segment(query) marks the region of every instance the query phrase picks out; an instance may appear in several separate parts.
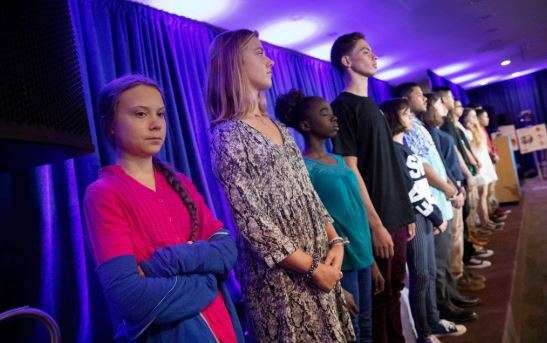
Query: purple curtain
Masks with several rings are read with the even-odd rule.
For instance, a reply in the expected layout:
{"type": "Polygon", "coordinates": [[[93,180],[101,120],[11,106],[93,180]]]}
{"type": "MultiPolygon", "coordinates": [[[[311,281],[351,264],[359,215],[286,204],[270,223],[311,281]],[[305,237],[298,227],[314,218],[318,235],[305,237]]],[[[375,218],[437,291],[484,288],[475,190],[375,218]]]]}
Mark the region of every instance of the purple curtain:
{"type": "MultiPolygon", "coordinates": [[[[216,214],[230,228],[234,228],[228,205],[211,172],[208,139],[208,121],[204,97],[208,47],[212,40],[221,30],[215,27],[173,15],[135,3],[116,0],[69,0],[74,24],[86,97],[86,105],[93,138],[97,150],[95,154],[18,172],[0,174],[0,220],[3,224],[3,238],[0,242],[0,268],[2,275],[0,286],[0,311],[23,305],[35,306],[51,314],[59,322],[64,342],[107,342],[112,340],[112,331],[107,307],[100,290],[89,251],[81,213],[82,198],[87,185],[97,178],[99,167],[114,162],[114,156],[98,127],[94,101],[101,87],[114,78],[130,72],[139,72],[157,80],[164,89],[168,116],[168,134],[165,146],[160,155],[181,171],[190,176],[216,214]]],[[[293,87],[299,88],[309,95],[320,95],[331,101],[343,87],[341,78],[328,63],[289,50],[266,44],[266,51],[275,62],[272,88],[268,94],[269,107],[271,115],[275,97],[293,87]]],[[[48,342],[46,331],[28,322],[14,323],[0,326],[0,335],[5,341],[48,342]]],[[[370,79],[370,94],[378,101],[391,97],[391,89],[386,82],[370,79]]],[[[237,283],[233,282],[234,289],[237,294],[237,283]]]]}
{"type": "MultiPolygon", "coordinates": [[[[547,115],[547,68],[537,72],[505,81],[473,89],[468,91],[469,96],[473,103],[480,104],[484,106],[489,112],[491,120],[491,128],[497,128],[498,125],[514,124],[517,128],[533,124],[546,123],[547,115]],[[523,110],[531,110],[533,114],[532,120],[528,122],[524,121],[520,114],[523,110]]],[[[527,175],[532,176],[536,174],[536,168],[534,159],[532,154],[521,155],[518,151],[515,155],[522,175],[527,175]]]]}
{"type": "Polygon", "coordinates": [[[443,77],[436,74],[432,71],[428,69],[427,73],[430,81],[431,89],[448,87],[452,92],[455,98],[456,99],[461,101],[464,106],[469,105],[469,99],[466,91],[460,86],[443,77]]]}
{"type": "Polygon", "coordinates": [[[474,103],[485,105],[491,107],[491,113],[494,123],[501,125],[506,124],[513,124],[517,127],[524,125],[519,118],[520,112],[526,110],[531,110],[534,115],[534,122],[531,124],[541,123],[545,123],[547,118],[547,68],[540,71],[530,74],[505,81],[496,83],[473,89],[468,91],[469,96],[474,103]],[[497,123],[498,120],[503,122],[497,123]]]}

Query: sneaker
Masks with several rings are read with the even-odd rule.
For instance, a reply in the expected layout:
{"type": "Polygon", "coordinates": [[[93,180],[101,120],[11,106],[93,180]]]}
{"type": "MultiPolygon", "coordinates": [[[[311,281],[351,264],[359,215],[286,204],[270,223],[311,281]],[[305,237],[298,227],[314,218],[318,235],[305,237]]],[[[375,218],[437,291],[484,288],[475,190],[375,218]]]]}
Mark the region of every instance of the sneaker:
{"type": "Polygon", "coordinates": [[[456,324],[447,320],[441,319],[438,324],[431,327],[433,334],[438,337],[451,336],[460,336],[464,334],[467,330],[464,325],[456,324]]]}
{"type": "Polygon", "coordinates": [[[490,220],[497,223],[502,222],[504,222],[508,217],[508,215],[506,214],[502,215],[498,215],[494,214],[495,215],[490,216],[490,220]]]}
{"type": "Polygon", "coordinates": [[[472,257],[469,261],[466,267],[472,269],[483,269],[491,266],[492,264],[490,261],[477,259],[472,257]]]}
{"type": "Polygon", "coordinates": [[[494,254],[493,250],[484,248],[485,247],[480,247],[478,250],[477,248],[474,255],[473,253],[473,257],[478,258],[486,258],[490,257],[494,254]]]}
{"type": "Polygon", "coordinates": [[[487,230],[496,231],[502,230],[505,224],[505,222],[497,222],[489,221],[484,227],[483,225],[483,229],[487,230]]]}
{"type": "Polygon", "coordinates": [[[418,338],[416,341],[416,343],[441,343],[441,342],[436,336],[432,335],[431,335],[427,337],[422,339],[418,338]]]}
{"type": "Polygon", "coordinates": [[[465,275],[463,276],[457,280],[457,285],[459,290],[466,291],[479,291],[485,289],[486,286],[485,283],[479,280],[473,279],[468,276],[469,275],[465,275]]]}
{"type": "Polygon", "coordinates": [[[487,224],[488,225],[482,226],[478,226],[474,231],[475,234],[480,238],[486,238],[492,235],[493,233],[492,231],[496,228],[487,224]]]}
{"type": "Polygon", "coordinates": [[[512,210],[510,209],[504,209],[500,207],[499,207],[493,212],[496,214],[501,215],[499,214],[504,215],[506,215],[510,213],[511,213],[512,210]]]}
{"type": "Polygon", "coordinates": [[[465,269],[464,271],[464,275],[472,279],[481,281],[481,282],[485,283],[487,280],[485,276],[478,274],[468,269],[465,269]]]}

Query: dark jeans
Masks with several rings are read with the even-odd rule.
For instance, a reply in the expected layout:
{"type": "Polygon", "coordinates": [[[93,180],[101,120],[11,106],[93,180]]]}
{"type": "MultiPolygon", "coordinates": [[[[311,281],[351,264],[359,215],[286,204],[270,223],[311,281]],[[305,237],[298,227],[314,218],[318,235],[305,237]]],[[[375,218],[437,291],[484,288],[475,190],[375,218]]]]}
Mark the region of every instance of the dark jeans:
{"type": "Polygon", "coordinates": [[[472,243],[468,240],[469,234],[469,229],[467,223],[467,219],[470,213],[469,206],[468,197],[466,197],[463,208],[464,230],[464,242],[463,263],[467,264],[471,258],[475,250],[472,243]]]}
{"type": "Polygon", "coordinates": [[[438,323],[440,320],[436,302],[436,272],[435,249],[433,230],[433,226],[425,217],[420,214],[416,214],[416,236],[412,240],[408,242],[407,263],[409,270],[409,301],[415,326],[419,339],[424,339],[431,334],[431,328],[429,323],[438,323]]]}
{"type": "Polygon", "coordinates": [[[435,235],[435,242],[436,274],[436,285],[437,303],[440,308],[442,305],[446,305],[450,302],[449,283],[453,281],[450,271],[451,259],[451,248],[452,244],[451,237],[451,233],[452,219],[448,223],[446,231],[442,233],[435,235]]]}
{"type": "Polygon", "coordinates": [[[395,229],[390,232],[394,245],[394,256],[390,259],[386,259],[375,256],[376,262],[382,275],[385,280],[385,286],[384,291],[373,296],[373,334],[375,343],[395,343],[399,342],[404,343],[405,341],[402,329],[400,310],[400,292],[404,287],[407,241],[408,234],[406,226],[395,229]]]}
{"type": "Polygon", "coordinates": [[[344,289],[353,295],[354,300],[359,310],[358,316],[352,317],[352,322],[356,337],[356,341],[370,343],[372,342],[372,284],[371,267],[352,271],[343,271],[343,277],[341,280],[341,284],[344,289]]]}

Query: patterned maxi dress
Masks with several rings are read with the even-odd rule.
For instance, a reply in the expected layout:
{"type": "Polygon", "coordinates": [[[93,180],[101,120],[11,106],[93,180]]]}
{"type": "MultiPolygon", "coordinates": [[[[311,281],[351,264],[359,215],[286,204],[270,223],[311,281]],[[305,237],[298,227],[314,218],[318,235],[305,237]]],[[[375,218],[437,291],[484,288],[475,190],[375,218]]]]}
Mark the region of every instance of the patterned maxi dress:
{"type": "Polygon", "coordinates": [[[238,229],[237,241],[239,252],[239,258],[236,273],[241,283],[246,308],[252,329],[259,342],[343,342],[355,340],[339,282],[333,291],[326,293],[317,288],[301,274],[285,270],[276,264],[299,248],[309,254],[318,253],[324,259],[328,251],[328,242],[325,227],[330,217],[313,188],[299,150],[292,136],[283,124],[276,122],[283,138],[283,145],[278,145],[244,122],[237,120],[220,122],[212,130],[212,164],[229,200],[238,229]]]}

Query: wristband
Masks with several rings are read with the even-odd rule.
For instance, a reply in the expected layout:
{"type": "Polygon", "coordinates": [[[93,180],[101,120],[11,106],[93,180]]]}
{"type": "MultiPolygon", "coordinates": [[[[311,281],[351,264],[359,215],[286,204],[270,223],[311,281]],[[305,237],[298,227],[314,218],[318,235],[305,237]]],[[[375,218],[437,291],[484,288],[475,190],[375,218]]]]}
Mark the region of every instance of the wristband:
{"type": "Polygon", "coordinates": [[[338,236],[329,241],[328,246],[329,244],[329,248],[335,245],[346,245],[350,243],[350,241],[346,238],[340,237],[338,236]]]}
{"type": "Polygon", "coordinates": [[[312,256],[312,262],[310,267],[306,273],[305,274],[306,278],[308,279],[312,279],[313,275],[313,274],[318,267],[319,263],[319,254],[315,253],[312,256]]]}

